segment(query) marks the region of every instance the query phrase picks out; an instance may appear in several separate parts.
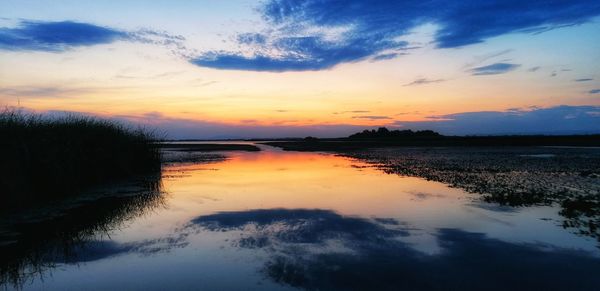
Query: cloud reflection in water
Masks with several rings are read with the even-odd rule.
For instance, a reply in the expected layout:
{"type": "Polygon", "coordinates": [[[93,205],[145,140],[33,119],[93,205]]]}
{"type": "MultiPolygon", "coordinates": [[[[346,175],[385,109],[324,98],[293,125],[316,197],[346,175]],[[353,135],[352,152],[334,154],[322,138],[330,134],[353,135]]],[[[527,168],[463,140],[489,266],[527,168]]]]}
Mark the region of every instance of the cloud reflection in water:
{"type": "Polygon", "coordinates": [[[188,228],[199,228],[206,231],[242,231],[241,236],[233,245],[240,248],[260,248],[269,255],[263,269],[264,274],[275,282],[304,289],[335,290],[400,290],[449,290],[591,290],[600,284],[600,277],[594,272],[600,269],[600,259],[582,251],[561,249],[539,244],[514,244],[487,237],[479,233],[471,233],[456,229],[439,229],[436,235],[443,252],[433,255],[421,253],[398,238],[409,235],[408,227],[394,220],[385,218],[371,219],[343,216],[332,211],[315,209],[261,209],[245,211],[224,212],[198,217],[192,220],[188,228]]]}

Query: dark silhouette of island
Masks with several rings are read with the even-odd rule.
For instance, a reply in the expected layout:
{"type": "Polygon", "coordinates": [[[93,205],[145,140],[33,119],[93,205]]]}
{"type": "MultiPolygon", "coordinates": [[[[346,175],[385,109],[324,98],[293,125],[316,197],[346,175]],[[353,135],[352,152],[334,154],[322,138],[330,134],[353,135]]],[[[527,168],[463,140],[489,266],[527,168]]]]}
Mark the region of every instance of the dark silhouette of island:
{"type": "Polygon", "coordinates": [[[407,130],[391,130],[391,131],[384,127],[381,127],[376,130],[365,130],[361,132],[350,135],[347,139],[354,140],[391,140],[413,138],[426,138],[441,137],[442,135],[434,131],[430,130],[417,131],[407,130]]]}

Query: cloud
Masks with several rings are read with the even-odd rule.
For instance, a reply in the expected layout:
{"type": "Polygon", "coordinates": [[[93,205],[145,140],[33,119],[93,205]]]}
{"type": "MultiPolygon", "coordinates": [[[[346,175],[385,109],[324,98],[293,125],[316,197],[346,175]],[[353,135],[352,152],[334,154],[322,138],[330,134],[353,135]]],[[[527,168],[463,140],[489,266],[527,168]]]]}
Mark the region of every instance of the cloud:
{"type": "Polygon", "coordinates": [[[573,81],[578,82],[585,82],[592,81],[595,79],[589,78],[583,78],[579,79],[576,79],[573,81]]]}
{"type": "Polygon", "coordinates": [[[420,78],[404,85],[405,86],[424,85],[424,84],[437,83],[445,81],[446,80],[440,79],[432,79],[420,78]]]}
{"type": "Polygon", "coordinates": [[[175,139],[187,139],[191,138],[214,139],[266,138],[303,137],[307,136],[324,137],[341,137],[346,136],[364,129],[363,125],[339,124],[290,125],[280,124],[273,124],[267,125],[257,124],[257,120],[253,120],[245,124],[234,124],[211,121],[179,118],[175,118],[156,114],[155,112],[150,112],[139,116],[129,115],[121,115],[111,117],[117,120],[133,126],[142,125],[146,127],[154,129],[159,133],[164,133],[166,138],[175,139]]]}
{"type": "Polygon", "coordinates": [[[121,92],[124,90],[136,89],[128,86],[105,86],[101,87],[87,86],[40,85],[32,85],[30,86],[22,86],[0,87],[0,101],[12,104],[12,102],[19,99],[22,101],[30,99],[43,98],[62,98],[81,97],[93,93],[97,94],[100,93],[108,93],[121,92]]]}
{"type": "Polygon", "coordinates": [[[301,36],[297,37],[281,37],[267,44],[280,55],[276,57],[270,55],[258,54],[251,56],[246,56],[235,53],[219,52],[209,52],[197,58],[191,60],[192,64],[218,69],[264,71],[278,72],[287,71],[303,71],[328,69],[340,63],[360,61],[376,53],[386,49],[400,48],[407,45],[407,42],[384,41],[373,43],[367,38],[358,38],[347,40],[341,44],[336,41],[330,41],[321,36],[301,36]]]}
{"type": "Polygon", "coordinates": [[[83,94],[88,93],[94,90],[91,88],[68,88],[64,87],[42,86],[21,86],[17,87],[0,87],[0,96],[17,97],[26,97],[41,98],[60,97],[71,96],[75,94],[83,94]]]}
{"type": "Polygon", "coordinates": [[[399,56],[401,54],[397,53],[385,53],[387,54],[382,54],[374,56],[372,59],[372,61],[379,61],[393,59],[399,56]]]}
{"type": "Polygon", "coordinates": [[[127,33],[109,28],[98,26],[91,24],[68,21],[55,22],[22,21],[18,27],[10,28],[0,28],[0,49],[18,51],[28,50],[57,52],[64,51],[73,47],[94,45],[110,43],[120,39],[124,39],[128,38],[127,33]]]}
{"type": "MultiPolygon", "coordinates": [[[[313,136],[321,138],[330,137],[343,137],[364,130],[367,125],[353,124],[309,124],[303,125],[289,124],[292,120],[284,120],[265,125],[257,123],[258,119],[246,124],[237,124],[214,121],[171,117],[158,112],[148,112],[137,115],[112,115],[108,116],[84,112],[52,110],[37,111],[29,108],[20,108],[23,112],[32,113],[38,113],[51,118],[55,117],[59,118],[72,115],[91,116],[115,120],[133,128],[141,126],[152,130],[159,135],[169,139],[215,139],[276,138],[313,136]]],[[[390,119],[384,123],[390,123],[390,119]]]]}
{"type": "Polygon", "coordinates": [[[387,116],[371,115],[363,115],[359,116],[352,116],[353,119],[362,119],[379,120],[383,120],[390,119],[392,118],[387,116]]]}
{"type": "Polygon", "coordinates": [[[593,89],[589,91],[589,94],[596,94],[600,93],[600,89],[593,89]]]}
{"type": "Polygon", "coordinates": [[[257,44],[262,45],[260,44],[265,44],[267,40],[265,36],[261,34],[257,33],[244,33],[238,35],[237,40],[239,43],[244,44],[250,45],[253,44],[257,44]]]}
{"type": "Polygon", "coordinates": [[[540,69],[542,68],[539,66],[535,66],[530,68],[526,71],[531,72],[535,72],[539,70],[540,69]]]}
{"type": "Polygon", "coordinates": [[[478,56],[475,57],[473,61],[465,65],[465,68],[471,68],[495,58],[508,54],[514,51],[513,49],[507,49],[499,51],[498,51],[478,56]]]}
{"type": "Polygon", "coordinates": [[[433,23],[439,28],[434,35],[434,44],[439,48],[455,48],[482,42],[489,38],[515,32],[537,33],[561,27],[584,23],[600,14],[600,2],[593,0],[557,1],[550,3],[542,1],[493,0],[481,1],[445,1],[441,0],[425,1],[415,0],[399,1],[377,0],[351,0],[347,1],[325,0],[267,0],[257,9],[263,18],[266,28],[258,33],[242,33],[237,37],[238,51],[207,51],[190,61],[194,64],[210,68],[261,71],[297,71],[329,69],[339,64],[356,62],[369,58],[376,60],[394,58],[397,51],[407,47],[407,43],[397,40],[419,26],[433,23]]]}
{"type": "Polygon", "coordinates": [[[521,65],[516,64],[506,63],[494,63],[494,64],[478,67],[469,70],[473,76],[474,75],[493,75],[506,73],[515,69],[519,67],[521,65]]]}
{"type": "Polygon", "coordinates": [[[133,32],[129,32],[112,28],[86,23],[67,21],[52,22],[40,21],[27,21],[21,21],[17,27],[4,27],[0,28],[0,50],[19,51],[32,51],[63,52],[76,47],[80,47],[112,43],[120,40],[153,44],[165,46],[169,47],[173,47],[173,53],[180,55],[187,55],[188,50],[182,44],[184,37],[177,35],[172,35],[166,32],[144,29],[133,32]]]}
{"type": "Polygon", "coordinates": [[[351,110],[349,111],[345,111],[335,112],[332,114],[339,114],[356,113],[368,113],[372,111],[366,110],[351,110]]]}
{"type": "MultiPolygon", "coordinates": [[[[600,106],[556,106],[558,107],[517,109],[506,111],[467,112],[435,116],[430,116],[428,121],[394,121],[391,117],[375,115],[371,116],[365,115],[364,119],[369,121],[380,121],[389,128],[395,129],[434,130],[446,135],[478,135],[501,134],[577,134],[600,133],[600,106]]],[[[188,139],[192,138],[211,139],[274,138],[313,136],[318,137],[343,137],[363,130],[374,125],[346,124],[329,124],[289,125],[284,122],[266,125],[254,123],[242,124],[235,124],[203,120],[177,118],[166,116],[158,112],[150,112],[140,115],[120,115],[107,117],[135,127],[142,126],[152,129],[170,139],[188,139]]],[[[71,114],[86,115],[95,115],[82,112],[44,111],[40,113],[52,116],[67,116],[71,114]]],[[[419,114],[412,112],[408,114],[419,114]]]]}
{"type": "Polygon", "coordinates": [[[396,125],[414,129],[429,129],[437,131],[443,134],[456,135],[478,135],[501,134],[573,134],[600,133],[600,106],[559,106],[547,108],[517,109],[506,111],[494,111],[468,112],[435,116],[431,116],[429,121],[396,121],[396,125]]]}

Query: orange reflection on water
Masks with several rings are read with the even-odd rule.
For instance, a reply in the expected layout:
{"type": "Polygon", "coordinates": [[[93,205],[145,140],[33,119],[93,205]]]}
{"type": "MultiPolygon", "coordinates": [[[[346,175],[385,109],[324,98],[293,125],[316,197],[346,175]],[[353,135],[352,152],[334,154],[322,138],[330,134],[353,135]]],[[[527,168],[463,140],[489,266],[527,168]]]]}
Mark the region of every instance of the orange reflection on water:
{"type": "Polygon", "coordinates": [[[349,215],[388,217],[408,217],[426,221],[437,220],[439,215],[446,217],[451,216],[453,212],[460,212],[460,199],[467,199],[466,194],[459,190],[449,188],[443,184],[410,177],[400,177],[386,174],[361,162],[329,154],[269,151],[265,151],[258,153],[233,153],[227,161],[217,163],[200,165],[173,166],[167,169],[170,173],[180,171],[185,174],[180,177],[165,180],[165,190],[172,194],[171,205],[196,215],[225,211],[233,211],[253,209],[284,208],[330,209],[342,214],[349,215]]]}
{"type": "Polygon", "coordinates": [[[484,233],[489,236],[515,242],[545,241],[554,245],[570,247],[576,242],[580,248],[595,250],[595,243],[581,240],[546,219],[558,215],[553,207],[535,207],[524,209],[495,209],[496,205],[483,203],[478,194],[471,194],[444,184],[413,177],[404,177],[393,174],[387,174],[363,162],[331,154],[292,152],[279,151],[262,145],[263,152],[228,152],[228,160],[206,164],[193,164],[169,166],[164,169],[163,186],[168,196],[165,208],[154,212],[130,225],[130,231],[121,235],[125,240],[140,239],[151,234],[157,236],[172,231],[173,226],[184,227],[195,218],[220,212],[243,212],[248,210],[282,208],[291,209],[319,209],[333,211],[344,216],[367,218],[389,218],[412,229],[412,235],[402,239],[423,252],[434,253],[440,250],[435,233],[440,229],[456,229],[484,233]]]}

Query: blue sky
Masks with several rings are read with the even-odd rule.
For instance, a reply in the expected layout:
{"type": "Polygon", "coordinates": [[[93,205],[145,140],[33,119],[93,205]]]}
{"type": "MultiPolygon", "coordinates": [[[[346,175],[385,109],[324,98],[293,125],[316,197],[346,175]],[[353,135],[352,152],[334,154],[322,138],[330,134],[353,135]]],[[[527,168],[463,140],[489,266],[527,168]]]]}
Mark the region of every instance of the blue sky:
{"type": "Polygon", "coordinates": [[[0,102],[7,107],[18,105],[39,112],[70,111],[142,123],[167,130],[171,136],[190,138],[247,137],[248,133],[263,136],[283,136],[302,135],[339,136],[356,129],[379,126],[431,128],[449,134],[600,132],[599,112],[600,100],[600,2],[587,0],[567,1],[533,1],[495,0],[477,1],[289,0],[245,1],[5,1],[0,6],[0,102]]]}

